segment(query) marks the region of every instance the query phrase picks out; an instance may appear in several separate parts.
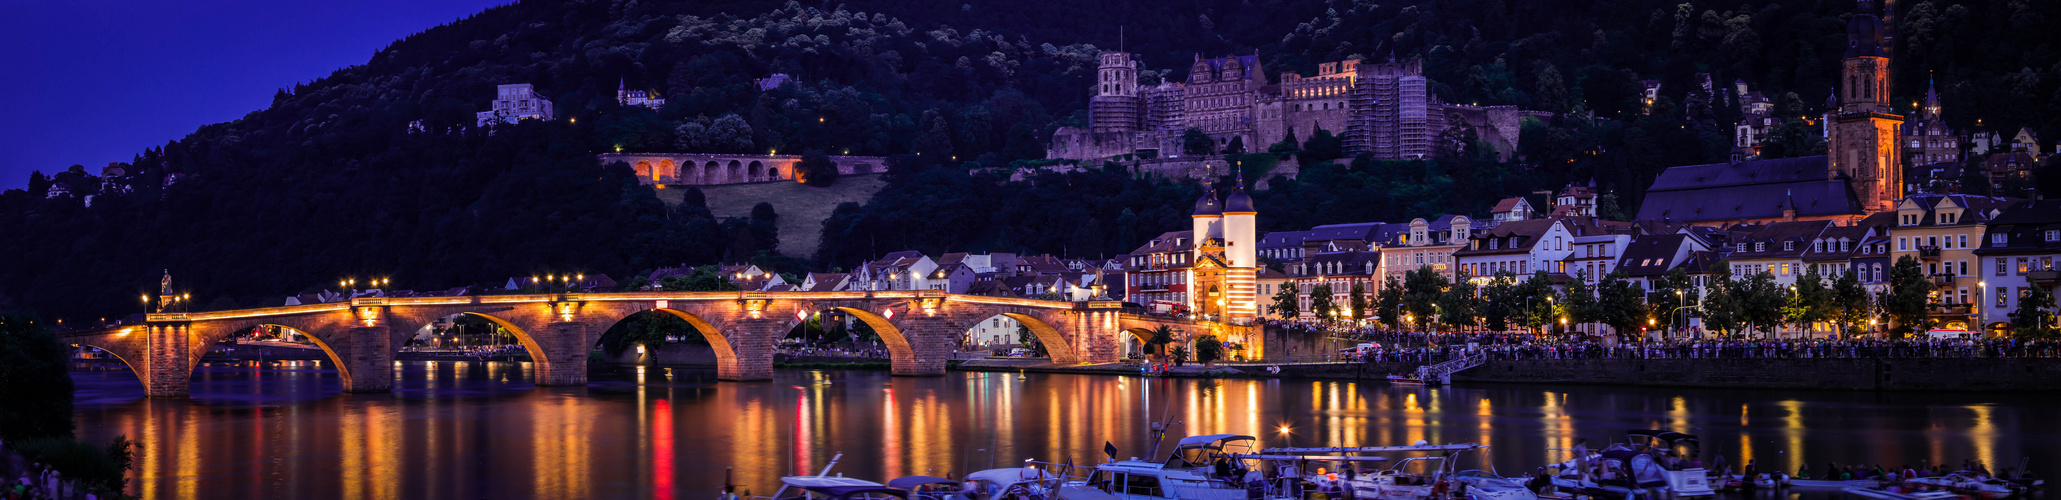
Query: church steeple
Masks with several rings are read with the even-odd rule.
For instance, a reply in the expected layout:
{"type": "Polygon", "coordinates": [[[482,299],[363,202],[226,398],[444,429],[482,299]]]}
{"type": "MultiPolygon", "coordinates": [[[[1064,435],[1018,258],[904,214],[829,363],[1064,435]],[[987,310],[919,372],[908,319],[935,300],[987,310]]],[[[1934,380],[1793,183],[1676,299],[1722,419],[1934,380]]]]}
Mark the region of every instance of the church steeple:
{"type": "Polygon", "coordinates": [[[1847,30],[1849,46],[1845,52],[1836,94],[1838,107],[1828,128],[1828,178],[1844,178],[1864,210],[1870,213],[1894,209],[1895,200],[1903,196],[1902,150],[1897,141],[1904,117],[1893,113],[1890,103],[1890,57],[1883,45],[1883,27],[1871,0],[1856,0],[1856,13],[1849,19],[1847,30]]]}

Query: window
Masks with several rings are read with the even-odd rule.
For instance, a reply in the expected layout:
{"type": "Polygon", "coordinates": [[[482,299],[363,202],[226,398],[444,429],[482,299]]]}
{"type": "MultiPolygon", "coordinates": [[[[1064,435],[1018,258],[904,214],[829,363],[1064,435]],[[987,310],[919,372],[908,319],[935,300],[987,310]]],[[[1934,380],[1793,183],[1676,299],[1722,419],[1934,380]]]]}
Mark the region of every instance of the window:
{"type": "Polygon", "coordinates": [[[1995,276],[2006,276],[2008,272],[2008,263],[2006,258],[1997,258],[1995,261],[1995,276]]]}
{"type": "Polygon", "coordinates": [[[2019,257],[2017,260],[2017,274],[2023,276],[2029,269],[2029,258],[2025,257],[2019,257]]]}
{"type": "Polygon", "coordinates": [[[2045,233],[2045,240],[2049,242],[2061,241],[2061,230],[2047,230],[2045,233]]]}
{"type": "MultiPolygon", "coordinates": [[[[1992,238],[1992,245],[1997,246],[2002,246],[2006,244],[2007,240],[2007,234],[2002,233],[1991,234],[1992,238]]],[[[2048,241],[2053,241],[2056,231],[2048,231],[2048,241]]]]}
{"type": "Polygon", "coordinates": [[[1966,234],[1962,234],[1958,236],[1957,244],[1959,248],[1968,248],[1968,239],[1966,234]]]}
{"type": "Polygon", "coordinates": [[[1785,275],[1791,275],[1791,264],[1787,263],[1780,264],[1780,274],[1785,275]]]}
{"type": "Polygon", "coordinates": [[[1898,247],[1899,251],[1905,251],[1909,250],[1908,245],[1908,239],[1903,237],[1898,237],[1898,247]]]}
{"type": "Polygon", "coordinates": [[[1927,244],[1935,248],[1939,247],[1939,238],[1936,236],[1931,236],[1926,238],[1927,244]]]}
{"type": "Polygon", "coordinates": [[[1959,268],[1957,275],[1965,276],[1970,275],[1969,270],[1968,263],[1965,259],[1958,262],[1959,268]]]}
{"type": "Polygon", "coordinates": [[[1955,303],[1960,304],[1969,304],[1969,290],[1966,288],[1959,288],[1958,299],[1955,303]]]}
{"type": "Polygon", "coordinates": [[[1794,251],[1794,241],[1784,241],[1783,244],[1783,251],[1794,251]]]}
{"type": "Polygon", "coordinates": [[[1999,308],[2008,308],[2008,295],[2009,287],[1997,287],[1995,297],[1995,306],[1999,308]]]}
{"type": "Polygon", "coordinates": [[[1754,252],[1764,252],[1766,248],[1766,242],[1756,242],[1754,245],[1754,252]]]}

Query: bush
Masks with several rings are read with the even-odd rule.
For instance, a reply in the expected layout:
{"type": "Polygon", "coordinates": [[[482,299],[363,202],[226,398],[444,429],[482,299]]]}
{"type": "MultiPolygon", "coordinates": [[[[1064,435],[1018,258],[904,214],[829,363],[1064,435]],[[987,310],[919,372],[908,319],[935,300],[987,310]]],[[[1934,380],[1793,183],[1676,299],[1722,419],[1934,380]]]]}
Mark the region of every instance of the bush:
{"type": "Polygon", "coordinates": [[[19,440],[69,437],[73,429],[73,384],[66,366],[68,350],[46,326],[26,314],[0,314],[0,438],[11,442],[19,440]]]}
{"type": "Polygon", "coordinates": [[[123,436],[116,436],[106,448],[96,447],[69,437],[57,438],[41,438],[10,442],[10,447],[30,460],[46,464],[59,471],[66,477],[78,481],[80,485],[90,490],[109,491],[121,491],[125,485],[125,472],[132,465],[134,456],[134,444],[123,436]]]}
{"type": "Polygon", "coordinates": [[[797,181],[806,185],[818,187],[828,187],[834,184],[840,174],[837,166],[823,150],[811,150],[805,152],[794,168],[794,176],[797,181]]]}

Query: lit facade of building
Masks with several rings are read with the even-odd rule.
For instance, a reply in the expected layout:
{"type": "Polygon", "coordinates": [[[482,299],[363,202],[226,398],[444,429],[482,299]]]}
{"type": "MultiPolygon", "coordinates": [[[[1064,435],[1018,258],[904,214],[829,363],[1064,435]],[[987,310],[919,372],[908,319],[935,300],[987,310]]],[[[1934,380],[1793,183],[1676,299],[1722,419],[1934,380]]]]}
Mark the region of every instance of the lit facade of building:
{"type": "Polygon", "coordinates": [[[506,84],[497,86],[497,98],[492,102],[490,111],[477,112],[477,126],[486,126],[497,121],[510,124],[529,119],[548,120],[553,117],[553,103],[536,92],[531,84],[506,84]]]}

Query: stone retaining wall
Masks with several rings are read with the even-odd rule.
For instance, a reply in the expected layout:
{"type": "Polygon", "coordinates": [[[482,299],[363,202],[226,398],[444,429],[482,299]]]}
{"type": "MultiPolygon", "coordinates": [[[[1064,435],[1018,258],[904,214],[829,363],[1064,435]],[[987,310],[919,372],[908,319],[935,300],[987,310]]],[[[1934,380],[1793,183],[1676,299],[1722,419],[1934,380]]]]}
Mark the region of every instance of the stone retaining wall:
{"type": "MultiPolygon", "coordinates": [[[[1669,359],[1647,360],[1621,359],[1496,360],[1453,376],[1455,384],[1491,382],[1730,388],[1913,391],[1969,391],[2004,390],[2061,391],[2061,358],[1953,359],[1669,359]]],[[[1284,365],[1281,377],[1376,379],[1391,373],[1414,372],[1416,363],[1284,365]]],[[[1256,375],[1263,373],[1264,367],[1245,366],[1240,369],[1256,375]]]]}

